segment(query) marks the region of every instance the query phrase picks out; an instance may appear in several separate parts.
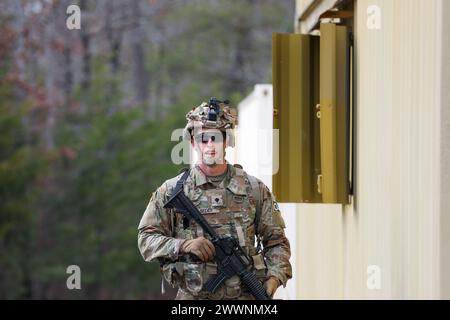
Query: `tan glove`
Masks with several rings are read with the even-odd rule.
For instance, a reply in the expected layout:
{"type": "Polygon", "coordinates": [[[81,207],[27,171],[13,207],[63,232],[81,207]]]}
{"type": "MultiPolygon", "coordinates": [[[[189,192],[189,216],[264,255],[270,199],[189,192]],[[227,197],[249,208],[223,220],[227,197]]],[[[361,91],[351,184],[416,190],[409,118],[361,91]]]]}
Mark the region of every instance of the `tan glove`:
{"type": "Polygon", "coordinates": [[[270,276],[264,283],[264,289],[265,287],[267,294],[270,296],[268,297],[273,297],[273,296],[280,284],[279,280],[275,277],[273,276],[270,276]]]}
{"type": "Polygon", "coordinates": [[[215,250],[214,246],[211,241],[203,237],[199,237],[191,240],[187,240],[182,244],[180,249],[182,253],[191,253],[197,256],[204,262],[210,261],[214,258],[215,250]]]}

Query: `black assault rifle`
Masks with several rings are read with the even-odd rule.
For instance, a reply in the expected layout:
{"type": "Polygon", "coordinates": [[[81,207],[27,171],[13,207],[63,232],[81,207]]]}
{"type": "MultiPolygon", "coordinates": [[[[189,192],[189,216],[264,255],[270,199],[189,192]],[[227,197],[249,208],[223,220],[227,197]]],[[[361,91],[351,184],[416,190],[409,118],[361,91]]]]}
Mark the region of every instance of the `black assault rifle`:
{"type": "Polygon", "coordinates": [[[239,276],[242,282],[255,298],[259,300],[268,300],[270,299],[261,283],[259,282],[254,273],[250,271],[251,265],[250,259],[233,236],[219,236],[213,228],[209,224],[197,208],[188,197],[184,194],[183,185],[189,173],[188,169],[178,181],[171,197],[164,206],[164,208],[172,208],[180,212],[188,218],[195,221],[210,237],[215,249],[215,261],[217,262],[218,274],[207,281],[204,285],[203,289],[213,293],[217,290],[222,282],[235,275],[239,276]]]}

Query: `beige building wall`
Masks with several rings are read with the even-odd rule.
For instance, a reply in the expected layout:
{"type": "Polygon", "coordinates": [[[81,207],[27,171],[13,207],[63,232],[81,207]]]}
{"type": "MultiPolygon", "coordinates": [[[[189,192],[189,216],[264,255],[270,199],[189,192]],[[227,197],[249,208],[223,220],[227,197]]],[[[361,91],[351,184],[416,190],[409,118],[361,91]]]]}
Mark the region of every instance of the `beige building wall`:
{"type": "Polygon", "coordinates": [[[442,1],[442,30],[441,37],[442,41],[441,70],[441,79],[442,83],[441,90],[441,122],[440,126],[441,132],[440,142],[441,148],[440,152],[441,166],[441,206],[440,229],[440,243],[441,247],[440,264],[440,276],[441,298],[450,299],[450,206],[450,39],[449,35],[450,29],[450,1],[442,1]]]}
{"type": "MultiPolygon", "coordinates": [[[[449,60],[450,4],[445,0],[357,0],[355,7],[356,87],[355,194],[351,205],[298,204],[296,221],[295,274],[296,298],[303,299],[329,298],[334,299],[409,299],[450,298],[450,202],[450,161],[449,60]],[[368,29],[367,24],[369,5],[379,6],[381,15],[380,29],[368,29]],[[376,282],[377,270],[380,270],[380,288],[376,289],[376,282]]],[[[298,1],[297,15],[304,14],[304,6],[312,1],[298,1]]],[[[310,17],[304,15],[305,21],[311,21],[310,17]]],[[[297,30],[302,30],[301,22],[297,30]]]]}

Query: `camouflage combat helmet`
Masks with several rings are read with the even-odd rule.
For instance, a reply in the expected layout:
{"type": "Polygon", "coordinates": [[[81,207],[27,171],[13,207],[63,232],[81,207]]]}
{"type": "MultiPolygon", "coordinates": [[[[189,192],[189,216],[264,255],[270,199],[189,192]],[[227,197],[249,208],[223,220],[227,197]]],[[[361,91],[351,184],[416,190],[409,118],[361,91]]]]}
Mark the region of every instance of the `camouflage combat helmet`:
{"type": "Polygon", "coordinates": [[[236,109],[229,106],[229,100],[221,101],[215,98],[211,98],[208,103],[204,102],[200,105],[194,108],[186,114],[187,124],[183,132],[183,137],[186,141],[190,141],[192,136],[192,130],[195,128],[212,128],[221,130],[226,132],[226,140],[227,146],[234,147],[234,137],[233,130],[237,124],[237,113],[236,109]]]}

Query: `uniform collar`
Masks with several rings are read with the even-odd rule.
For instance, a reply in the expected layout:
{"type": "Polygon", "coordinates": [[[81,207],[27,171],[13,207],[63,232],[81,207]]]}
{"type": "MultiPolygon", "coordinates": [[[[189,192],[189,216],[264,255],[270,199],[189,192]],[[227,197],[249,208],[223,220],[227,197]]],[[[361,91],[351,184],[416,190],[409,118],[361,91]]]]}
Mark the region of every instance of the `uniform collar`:
{"type": "MultiPolygon", "coordinates": [[[[244,177],[241,175],[237,175],[236,169],[232,164],[227,163],[227,174],[223,181],[218,185],[223,188],[227,188],[228,189],[235,194],[240,195],[246,195],[246,185],[244,177]]],[[[200,186],[208,183],[208,179],[201,169],[196,165],[193,169],[194,186],[200,186]]]]}
{"type": "MultiPolygon", "coordinates": [[[[195,165],[193,169],[193,174],[194,182],[195,186],[199,186],[208,183],[208,180],[206,176],[202,170],[197,166],[199,165],[195,165]]],[[[235,169],[231,164],[227,163],[227,174],[224,180],[221,184],[230,180],[235,174],[235,169]]]]}

